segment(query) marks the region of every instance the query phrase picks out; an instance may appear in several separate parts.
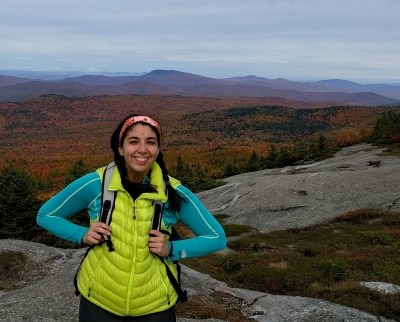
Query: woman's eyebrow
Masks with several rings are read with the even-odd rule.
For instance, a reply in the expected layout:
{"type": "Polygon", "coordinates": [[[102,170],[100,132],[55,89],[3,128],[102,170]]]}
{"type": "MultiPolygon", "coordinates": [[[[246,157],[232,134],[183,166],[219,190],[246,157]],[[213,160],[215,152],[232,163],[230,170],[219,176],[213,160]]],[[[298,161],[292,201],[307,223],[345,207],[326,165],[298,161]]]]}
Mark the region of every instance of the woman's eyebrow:
{"type": "MultiPolygon", "coordinates": [[[[128,136],[127,139],[140,139],[141,137],[133,135],[132,136],[128,136]]],[[[157,138],[152,136],[148,136],[150,137],[147,137],[144,139],[149,140],[157,140],[157,138]]]]}

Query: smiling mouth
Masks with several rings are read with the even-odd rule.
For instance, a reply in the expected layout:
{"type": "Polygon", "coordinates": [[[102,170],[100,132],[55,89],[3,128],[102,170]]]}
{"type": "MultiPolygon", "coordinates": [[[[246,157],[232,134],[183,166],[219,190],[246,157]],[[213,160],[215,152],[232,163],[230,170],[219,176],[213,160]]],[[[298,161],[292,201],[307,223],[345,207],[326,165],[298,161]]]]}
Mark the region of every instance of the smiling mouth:
{"type": "Polygon", "coordinates": [[[148,159],[147,157],[134,157],[134,159],[137,163],[142,164],[147,163],[148,159]]]}

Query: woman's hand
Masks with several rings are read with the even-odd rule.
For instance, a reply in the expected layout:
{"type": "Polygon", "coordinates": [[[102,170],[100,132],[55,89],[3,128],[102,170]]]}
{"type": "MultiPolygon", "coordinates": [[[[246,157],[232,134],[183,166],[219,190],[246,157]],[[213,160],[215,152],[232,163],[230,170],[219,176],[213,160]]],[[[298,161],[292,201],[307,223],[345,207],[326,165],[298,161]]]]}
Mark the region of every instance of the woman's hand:
{"type": "Polygon", "coordinates": [[[162,257],[167,257],[168,253],[168,248],[167,241],[164,236],[164,234],[157,230],[150,230],[149,234],[150,236],[148,245],[150,252],[154,253],[162,257]]]}
{"type": "Polygon", "coordinates": [[[96,222],[92,224],[87,232],[84,236],[82,240],[84,243],[90,245],[94,244],[98,244],[104,241],[104,239],[103,234],[107,236],[110,236],[111,232],[111,227],[102,222],[96,222]]]}

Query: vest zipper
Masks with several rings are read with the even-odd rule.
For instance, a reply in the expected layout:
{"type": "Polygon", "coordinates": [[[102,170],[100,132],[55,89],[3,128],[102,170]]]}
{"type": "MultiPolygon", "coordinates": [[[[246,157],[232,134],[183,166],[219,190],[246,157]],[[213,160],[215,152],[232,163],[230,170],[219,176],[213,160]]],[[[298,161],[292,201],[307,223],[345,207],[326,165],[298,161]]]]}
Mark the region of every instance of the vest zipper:
{"type": "Polygon", "coordinates": [[[128,291],[125,310],[126,310],[126,315],[129,315],[130,308],[129,305],[129,301],[131,297],[131,292],[133,280],[134,270],[136,258],[136,250],[137,244],[136,246],[137,240],[137,230],[136,211],[136,201],[134,201],[133,210],[133,216],[135,228],[134,230],[135,232],[133,238],[133,246],[134,252],[132,256],[131,263],[131,268],[132,266],[131,273],[129,278],[128,287],[128,291]]]}

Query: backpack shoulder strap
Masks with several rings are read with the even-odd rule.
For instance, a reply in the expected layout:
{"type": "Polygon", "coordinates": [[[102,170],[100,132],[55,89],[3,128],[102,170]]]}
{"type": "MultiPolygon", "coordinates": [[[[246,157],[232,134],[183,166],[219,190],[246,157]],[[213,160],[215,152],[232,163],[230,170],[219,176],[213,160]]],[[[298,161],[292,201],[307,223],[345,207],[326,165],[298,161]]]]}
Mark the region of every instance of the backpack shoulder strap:
{"type": "Polygon", "coordinates": [[[179,263],[176,262],[175,265],[177,265],[178,273],[178,279],[176,279],[165,260],[165,259],[158,255],[156,255],[161,261],[164,265],[166,269],[167,275],[170,281],[178,295],[178,299],[181,303],[185,303],[188,299],[188,295],[187,290],[183,290],[180,283],[180,275],[181,273],[179,263]]]}
{"type": "MultiPolygon", "coordinates": [[[[163,204],[162,200],[154,200],[153,203],[153,214],[151,226],[151,229],[156,230],[161,230],[162,214],[164,206],[164,202],[163,204]]],[[[167,190],[166,185],[164,179],[163,181],[163,187],[165,194],[166,196],[167,194],[167,190]]]]}
{"type": "MultiPolygon", "coordinates": [[[[183,290],[180,281],[181,269],[180,265],[177,260],[173,262],[177,269],[178,275],[178,279],[176,279],[169,267],[164,258],[158,255],[156,255],[165,266],[167,275],[170,281],[178,295],[178,300],[182,303],[187,302],[188,298],[187,290],[183,290]]],[[[164,203],[160,200],[154,200],[153,205],[154,209],[152,223],[152,229],[161,230],[162,213],[163,215],[164,203]]],[[[177,235],[177,233],[173,227],[172,234],[166,231],[161,232],[166,233],[172,237],[173,237],[173,234],[177,235]]],[[[163,181],[164,189],[166,196],[167,194],[167,189],[165,181],[163,181]]],[[[172,250],[172,242],[171,244],[171,249],[170,254],[172,250]]]]}
{"type": "MultiPolygon", "coordinates": [[[[115,162],[110,162],[107,166],[104,171],[103,175],[102,184],[102,196],[100,216],[99,221],[106,223],[108,225],[110,225],[112,218],[112,214],[114,209],[114,205],[117,193],[116,191],[110,191],[108,188],[113,172],[116,166],[115,162]]],[[[111,239],[111,236],[103,235],[104,239],[110,252],[115,250],[114,249],[111,239]]]]}

